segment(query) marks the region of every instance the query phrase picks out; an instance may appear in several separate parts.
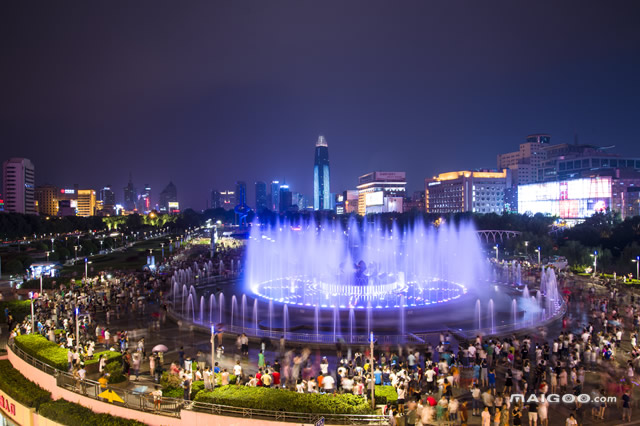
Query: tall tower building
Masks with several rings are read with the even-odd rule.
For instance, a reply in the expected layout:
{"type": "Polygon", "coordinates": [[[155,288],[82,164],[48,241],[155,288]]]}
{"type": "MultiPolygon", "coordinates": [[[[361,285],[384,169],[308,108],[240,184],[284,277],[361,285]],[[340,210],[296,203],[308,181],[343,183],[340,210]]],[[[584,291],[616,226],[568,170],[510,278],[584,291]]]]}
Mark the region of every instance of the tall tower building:
{"type": "Polygon", "coordinates": [[[109,211],[113,211],[115,207],[116,203],[115,197],[115,193],[112,188],[111,185],[107,185],[100,190],[98,199],[103,202],[103,209],[109,211]]]}
{"type": "Polygon", "coordinates": [[[267,208],[267,191],[265,182],[257,181],[255,184],[255,191],[256,203],[255,207],[257,212],[261,212],[267,208]]]}
{"type": "Polygon", "coordinates": [[[158,203],[160,211],[170,213],[177,209],[176,206],[178,202],[177,189],[175,185],[170,181],[169,183],[163,190],[159,195],[159,203],[158,203]]]}
{"type": "Polygon", "coordinates": [[[3,163],[3,185],[4,207],[5,212],[10,212],[28,214],[37,214],[34,190],[35,192],[35,172],[33,163],[29,159],[23,158],[12,158],[3,163]]]}
{"type": "Polygon", "coordinates": [[[314,210],[327,210],[331,208],[330,183],[328,146],[324,137],[320,135],[316,143],[314,165],[314,210]]]}
{"type": "Polygon", "coordinates": [[[124,206],[125,210],[129,211],[133,211],[136,207],[137,195],[136,190],[133,184],[132,179],[131,172],[130,175],[128,185],[124,189],[124,206]]]}
{"type": "Polygon", "coordinates": [[[278,212],[279,210],[279,206],[280,194],[279,196],[280,189],[280,185],[279,181],[272,181],[271,185],[270,210],[274,212],[278,212]]]}
{"type": "Polygon", "coordinates": [[[236,189],[235,193],[236,197],[236,203],[238,206],[242,206],[246,204],[246,182],[242,181],[237,181],[236,184],[236,189]]]}

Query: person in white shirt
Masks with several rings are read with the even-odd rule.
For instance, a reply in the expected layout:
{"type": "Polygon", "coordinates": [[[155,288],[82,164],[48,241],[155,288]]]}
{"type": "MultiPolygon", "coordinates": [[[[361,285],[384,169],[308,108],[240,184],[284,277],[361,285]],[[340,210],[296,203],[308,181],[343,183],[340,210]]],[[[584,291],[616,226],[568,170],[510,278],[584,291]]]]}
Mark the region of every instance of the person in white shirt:
{"type": "Polygon", "coordinates": [[[324,390],[327,393],[332,393],[334,388],[335,380],[332,375],[328,375],[323,377],[323,381],[322,382],[324,390]]]}

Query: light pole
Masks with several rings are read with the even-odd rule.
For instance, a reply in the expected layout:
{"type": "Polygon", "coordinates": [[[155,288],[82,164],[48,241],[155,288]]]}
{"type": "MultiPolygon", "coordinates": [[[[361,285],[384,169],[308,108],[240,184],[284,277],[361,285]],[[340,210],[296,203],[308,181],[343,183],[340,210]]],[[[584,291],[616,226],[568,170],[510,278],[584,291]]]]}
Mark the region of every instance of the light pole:
{"type": "Polygon", "coordinates": [[[35,331],[35,326],[34,307],[34,298],[35,296],[32,291],[29,294],[30,299],[31,315],[31,333],[32,335],[35,331]]]}
{"type": "Polygon", "coordinates": [[[102,253],[103,247],[104,238],[101,238],[100,241],[101,246],[100,250],[102,253]]]}
{"type": "Polygon", "coordinates": [[[524,241],[525,249],[525,257],[526,255],[528,259],[528,249],[529,241],[524,241]]]}
{"type": "Polygon", "coordinates": [[[371,391],[371,407],[375,409],[375,390],[374,367],[374,334],[372,330],[370,333],[370,369],[371,391]]]}
{"type": "Polygon", "coordinates": [[[85,257],[84,262],[85,260],[85,273],[84,280],[85,278],[85,283],[87,282],[88,274],[88,258],[85,257]]]}
{"type": "Polygon", "coordinates": [[[54,242],[54,238],[51,238],[51,252],[55,252],[54,242]]]}
{"type": "Polygon", "coordinates": [[[74,257],[74,266],[77,261],[77,253],[78,245],[74,245],[75,254],[74,257]]]}
{"type": "Polygon", "coordinates": [[[41,270],[40,277],[40,294],[42,294],[43,290],[43,275],[41,270]]]}
{"type": "Polygon", "coordinates": [[[213,323],[211,326],[211,351],[212,349],[211,356],[211,361],[212,377],[211,375],[215,388],[215,375],[213,374],[215,363],[215,326],[213,323]]]}
{"type": "Polygon", "coordinates": [[[597,258],[598,252],[596,251],[595,250],[593,255],[592,255],[594,258],[594,276],[597,276],[597,258]]]}
{"type": "Polygon", "coordinates": [[[538,258],[538,265],[542,264],[541,263],[541,248],[539,247],[534,251],[537,252],[538,258]]]}
{"type": "Polygon", "coordinates": [[[163,260],[164,258],[164,243],[159,244],[161,245],[162,252],[161,256],[163,260]]]}
{"type": "Polygon", "coordinates": [[[494,247],[494,248],[496,252],[496,263],[500,262],[499,261],[499,246],[497,243],[494,247]]]}
{"type": "Polygon", "coordinates": [[[47,263],[49,261],[49,257],[50,251],[46,251],[45,254],[46,252],[46,259],[47,263]]]}
{"type": "Polygon", "coordinates": [[[633,260],[631,261],[636,263],[636,280],[640,280],[640,256],[637,256],[636,259],[631,259],[633,260]]]}
{"type": "Polygon", "coordinates": [[[78,351],[80,347],[79,336],[79,309],[76,305],[75,312],[76,319],[75,317],[76,323],[76,348],[78,351]]]}

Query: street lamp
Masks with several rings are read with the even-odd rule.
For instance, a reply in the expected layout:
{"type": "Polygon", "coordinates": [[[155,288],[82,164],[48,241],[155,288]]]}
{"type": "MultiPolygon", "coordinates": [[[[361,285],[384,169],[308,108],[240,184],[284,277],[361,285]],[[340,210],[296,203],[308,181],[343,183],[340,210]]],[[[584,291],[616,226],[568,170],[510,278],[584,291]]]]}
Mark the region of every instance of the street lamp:
{"type": "Polygon", "coordinates": [[[212,373],[211,377],[213,381],[214,388],[215,386],[215,375],[213,374],[215,366],[215,326],[213,323],[211,326],[211,365],[212,373]]]}
{"type": "Polygon", "coordinates": [[[51,238],[51,252],[55,252],[54,242],[54,238],[51,238]]]}
{"type": "Polygon", "coordinates": [[[80,347],[79,336],[79,309],[77,306],[75,309],[75,313],[76,319],[75,317],[76,323],[76,348],[78,351],[80,347]]]}
{"type": "Polygon", "coordinates": [[[75,254],[74,257],[74,266],[77,260],[77,253],[78,245],[74,245],[75,254]]]}
{"type": "Polygon", "coordinates": [[[49,261],[49,257],[50,251],[46,251],[45,254],[46,252],[46,259],[47,263],[49,261]]]}
{"type": "Polygon", "coordinates": [[[594,259],[594,274],[592,275],[596,276],[597,274],[597,258],[598,252],[596,251],[593,252],[595,253],[591,255],[594,259]]]}
{"type": "Polygon", "coordinates": [[[640,256],[637,256],[636,259],[632,259],[631,261],[635,263],[636,263],[636,280],[640,280],[640,256]]]}
{"type": "Polygon", "coordinates": [[[525,249],[525,256],[529,257],[528,256],[528,249],[529,241],[524,241],[525,249]]]}
{"type": "Polygon", "coordinates": [[[161,245],[161,250],[162,248],[161,256],[163,260],[164,258],[164,243],[159,244],[161,245]]]}
{"type": "Polygon", "coordinates": [[[374,334],[372,330],[370,333],[370,367],[371,393],[371,407],[375,409],[375,390],[374,367],[374,334]]]}
{"type": "Polygon", "coordinates": [[[499,246],[497,243],[494,247],[494,248],[496,252],[496,263],[500,262],[499,261],[499,246]]]}
{"type": "Polygon", "coordinates": [[[541,263],[541,250],[540,246],[534,251],[537,253],[538,257],[538,265],[542,264],[541,263]]]}
{"type": "Polygon", "coordinates": [[[88,272],[88,258],[85,257],[85,283],[87,282],[88,272]]]}
{"type": "Polygon", "coordinates": [[[31,315],[31,331],[32,335],[35,331],[35,326],[34,307],[34,300],[35,296],[33,292],[30,292],[29,295],[30,299],[31,315]]]}

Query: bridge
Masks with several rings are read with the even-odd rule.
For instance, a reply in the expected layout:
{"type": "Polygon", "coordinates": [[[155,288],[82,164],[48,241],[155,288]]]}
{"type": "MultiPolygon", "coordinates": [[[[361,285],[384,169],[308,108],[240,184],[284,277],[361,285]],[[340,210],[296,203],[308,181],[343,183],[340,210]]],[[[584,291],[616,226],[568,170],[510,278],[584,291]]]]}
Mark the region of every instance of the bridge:
{"type": "Polygon", "coordinates": [[[517,236],[521,234],[521,231],[501,230],[479,230],[476,231],[479,238],[483,241],[487,243],[494,242],[492,243],[504,242],[505,239],[509,239],[517,236]]]}

